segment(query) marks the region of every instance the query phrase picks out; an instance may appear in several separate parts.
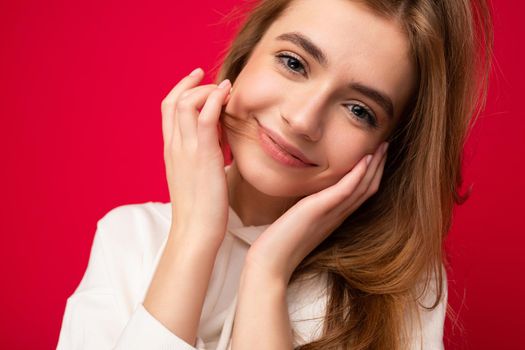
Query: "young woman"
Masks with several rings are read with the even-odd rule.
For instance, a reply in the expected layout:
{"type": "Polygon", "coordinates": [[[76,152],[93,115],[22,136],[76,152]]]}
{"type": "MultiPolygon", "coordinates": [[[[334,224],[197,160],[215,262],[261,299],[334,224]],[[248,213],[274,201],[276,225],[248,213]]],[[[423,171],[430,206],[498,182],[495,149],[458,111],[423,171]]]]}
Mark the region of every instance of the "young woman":
{"type": "Polygon", "coordinates": [[[171,203],[146,203],[117,207],[99,221],[87,270],[78,288],[67,301],[58,349],[421,349],[443,349],[443,324],[447,309],[446,258],[443,247],[454,203],[461,201],[461,151],[468,130],[484,103],[492,48],[490,12],[483,0],[365,0],[266,0],[255,6],[229,49],[217,78],[219,84],[199,85],[204,73],[199,69],[182,79],[162,101],[164,152],[171,203]],[[233,162],[225,166],[222,146],[227,143],[233,162]]]}

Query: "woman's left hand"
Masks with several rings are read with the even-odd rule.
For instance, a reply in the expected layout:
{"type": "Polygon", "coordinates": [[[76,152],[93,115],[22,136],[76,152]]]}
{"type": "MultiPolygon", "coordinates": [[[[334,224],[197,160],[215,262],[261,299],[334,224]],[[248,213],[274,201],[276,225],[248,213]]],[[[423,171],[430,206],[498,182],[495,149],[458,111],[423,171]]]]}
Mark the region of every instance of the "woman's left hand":
{"type": "Polygon", "coordinates": [[[263,232],[251,246],[246,257],[245,273],[253,273],[261,277],[268,278],[277,282],[287,284],[293,272],[302,260],[326,238],[354,211],[367,199],[378,190],[386,159],[386,150],[389,143],[383,142],[373,155],[367,155],[359,162],[339,181],[335,184],[318,192],[301,199],[263,232]],[[372,157],[368,165],[366,157],[372,157]]]}

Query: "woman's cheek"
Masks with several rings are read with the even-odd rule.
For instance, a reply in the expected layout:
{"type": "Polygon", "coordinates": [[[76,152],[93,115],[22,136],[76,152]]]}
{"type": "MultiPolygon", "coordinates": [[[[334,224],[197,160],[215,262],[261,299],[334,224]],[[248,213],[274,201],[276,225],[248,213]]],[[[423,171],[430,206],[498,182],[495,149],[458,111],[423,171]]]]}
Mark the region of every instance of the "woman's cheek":
{"type": "Polygon", "coordinates": [[[346,120],[335,121],[331,127],[324,136],[326,137],[325,141],[327,142],[326,146],[329,150],[328,153],[330,158],[329,163],[333,171],[342,177],[353,168],[364,156],[370,152],[372,140],[370,135],[366,135],[363,131],[353,126],[346,120]]]}
{"type": "Polygon", "coordinates": [[[247,65],[239,75],[236,82],[236,93],[238,102],[240,106],[254,110],[261,110],[267,108],[274,107],[280,100],[286,88],[286,84],[277,76],[277,72],[271,70],[259,69],[252,69],[247,65]]]}

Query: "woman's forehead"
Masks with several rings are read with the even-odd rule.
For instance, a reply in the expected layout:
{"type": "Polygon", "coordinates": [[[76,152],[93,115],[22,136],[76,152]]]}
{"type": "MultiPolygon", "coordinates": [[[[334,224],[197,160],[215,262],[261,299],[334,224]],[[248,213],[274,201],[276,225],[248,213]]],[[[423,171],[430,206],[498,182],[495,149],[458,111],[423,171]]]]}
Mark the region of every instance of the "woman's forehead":
{"type": "Polygon", "coordinates": [[[347,62],[346,58],[356,55],[363,55],[388,57],[392,59],[405,59],[410,57],[410,47],[407,35],[399,23],[376,14],[363,4],[348,0],[295,0],[290,6],[270,27],[266,34],[269,39],[274,40],[281,34],[287,32],[302,32],[327,53],[329,60],[335,63],[339,61],[347,62]]]}

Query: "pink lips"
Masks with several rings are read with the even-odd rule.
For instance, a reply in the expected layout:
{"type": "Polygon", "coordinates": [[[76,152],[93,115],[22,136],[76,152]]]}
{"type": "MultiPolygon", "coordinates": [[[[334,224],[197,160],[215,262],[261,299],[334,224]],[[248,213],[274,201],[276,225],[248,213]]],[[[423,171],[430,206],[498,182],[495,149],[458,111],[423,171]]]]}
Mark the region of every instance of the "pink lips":
{"type": "Polygon", "coordinates": [[[303,167],[318,166],[311,161],[299,150],[287,142],[276,133],[266,128],[259,123],[259,137],[264,150],[276,160],[286,165],[297,167],[303,167]]]}

